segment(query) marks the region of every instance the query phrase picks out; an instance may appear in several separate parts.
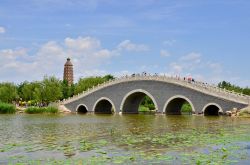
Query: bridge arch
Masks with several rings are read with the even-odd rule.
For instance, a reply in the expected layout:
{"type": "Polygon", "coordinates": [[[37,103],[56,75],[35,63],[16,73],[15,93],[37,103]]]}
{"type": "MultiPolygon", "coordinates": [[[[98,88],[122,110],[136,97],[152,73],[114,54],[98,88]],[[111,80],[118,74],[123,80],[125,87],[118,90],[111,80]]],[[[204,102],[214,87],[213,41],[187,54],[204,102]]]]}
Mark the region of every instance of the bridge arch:
{"type": "Polygon", "coordinates": [[[219,114],[219,112],[223,112],[223,110],[219,104],[215,103],[209,103],[204,106],[202,111],[205,116],[218,116],[219,114]]]}
{"type": "Polygon", "coordinates": [[[97,113],[112,114],[114,109],[114,113],[116,111],[114,103],[108,98],[106,97],[102,97],[98,99],[95,103],[93,107],[93,112],[97,113]]]}
{"type": "Polygon", "coordinates": [[[163,109],[163,113],[168,114],[182,115],[181,114],[181,106],[186,102],[188,102],[191,106],[193,114],[194,113],[196,112],[193,104],[190,99],[185,96],[181,95],[176,95],[172,97],[167,100],[165,104],[163,109]]]}
{"type": "Polygon", "coordinates": [[[77,114],[78,113],[83,113],[81,114],[86,113],[88,112],[88,107],[84,104],[79,104],[76,109],[77,114]]]}
{"type": "Polygon", "coordinates": [[[123,97],[120,107],[120,111],[123,113],[138,113],[139,106],[143,100],[143,99],[146,95],[151,98],[155,106],[156,111],[158,110],[158,106],[156,101],[154,97],[147,91],[143,89],[136,89],[129,92],[123,97]]]}

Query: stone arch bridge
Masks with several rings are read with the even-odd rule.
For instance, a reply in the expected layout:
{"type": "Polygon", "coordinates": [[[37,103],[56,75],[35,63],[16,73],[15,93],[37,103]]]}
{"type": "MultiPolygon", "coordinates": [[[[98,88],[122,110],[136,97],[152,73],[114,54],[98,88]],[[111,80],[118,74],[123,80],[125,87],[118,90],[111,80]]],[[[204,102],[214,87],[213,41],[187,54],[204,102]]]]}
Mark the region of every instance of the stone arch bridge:
{"type": "Polygon", "coordinates": [[[250,97],[240,94],[232,92],[200,82],[190,82],[171,77],[161,76],[135,76],[133,77],[124,77],[104,83],[66,100],[59,102],[60,108],[65,108],[73,112],[80,112],[84,113],[88,112],[103,113],[138,113],[139,106],[145,96],[147,95],[153,100],[157,113],[176,114],[181,114],[180,108],[186,100],[191,105],[193,113],[200,114],[204,113],[206,115],[217,115],[221,112],[225,112],[234,108],[240,109],[249,105],[250,97]]]}

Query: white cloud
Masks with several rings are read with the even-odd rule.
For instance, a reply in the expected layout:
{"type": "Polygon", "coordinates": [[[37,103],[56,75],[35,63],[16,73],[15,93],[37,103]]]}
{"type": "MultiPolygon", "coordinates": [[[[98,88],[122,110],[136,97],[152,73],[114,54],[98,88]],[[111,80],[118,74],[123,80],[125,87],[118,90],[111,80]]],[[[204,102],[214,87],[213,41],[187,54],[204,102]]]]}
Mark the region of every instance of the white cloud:
{"type": "Polygon", "coordinates": [[[45,73],[49,73],[53,71],[59,77],[61,77],[63,66],[67,57],[71,58],[74,65],[75,76],[75,80],[82,76],[88,76],[92,73],[97,76],[100,72],[97,68],[102,64],[104,64],[109,61],[109,60],[113,55],[112,50],[102,48],[101,43],[98,39],[90,37],[79,37],[77,38],[66,38],[63,43],[60,44],[53,41],[51,41],[43,45],[36,55],[37,55],[38,63],[47,63],[47,67],[44,67],[43,69],[45,73]]]}
{"type": "Polygon", "coordinates": [[[83,73],[83,75],[79,75],[79,77],[83,76],[84,74],[84,77],[97,76],[103,76],[109,73],[106,72],[108,71],[96,69],[92,69],[90,70],[85,70],[83,73]]]}
{"type": "Polygon", "coordinates": [[[180,60],[188,62],[196,63],[200,63],[201,61],[201,54],[200,53],[192,52],[186,55],[181,57],[180,60]]]}
{"type": "Polygon", "coordinates": [[[192,52],[180,57],[177,61],[170,63],[168,67],[169,69],[169,73],[172,75],[191,76],[196,80],[210,83],[214,83],[216,84],[221,81],[227,79],[231,79],[224,75],[228,75],[227,73],[223,72],[223,68],[221,64],[216,62],[212,62],[210,61],[208,62],[202,59],[202,54],[194,52],[192,52]]]}
{"type": "Polygon", "coordinates": [[[127,70],[124,70],[120,71],[116,72],[115,71],[114,76],[119,77],[124,76],[128,76],[133,74],[133,72],[127,70]]]}
{"type": "MultiPolygon", "coordinates": [[[[73,61],[75,67],[75,71],[76,75],[84,75],[83,71],[90,70],[94,70],[111,58],[112,56],[111,50],[103,49],[99,40],[89,37],[81,38],[83,37],[79,37],[75,39],[71,38],[66,38],[63,43],[59,43],[54,41],[50,41],[40,46],[40,47],[32,56],[28,54],[27,49],[9,49],[1,50],[0,53],[1,60],[0,63],[1,64],[0,77],[4,78],[10,81],[22,81],[26,79],[30,80],[34,80],[41,79],[45,75],[54,75],[58,77],[62,77],[63,71],[63,66],[67,57],[71,57],[73,61]]],[[[97,73],[97,71],[94,72],[97,73]]]]}
{"type": "Polygon", "coordinates": [[[57,77],[62,78],[63,70],[63,66],[65,62],[67,57],[71,58],[74,65],[75,80],[76,82],[81,76],[102,75],[108,73],[100,68],[104,65],[109,63],[112,58],[122,53],[122,51],[142,51],[147,50],[145,46],[141,44],[134,44],[128,40],[123,42],[113,49],[107,49],[102,47],[101,41],[95,38],[91,37],[81,37],[73,38],[67,37],[62,42],[50,41],[39,46],[39,48],[31,55],[28,49],[21,48],[17,49],[8,49],[0,50],[0,67],[1,65],[0,73],[1,81],[11,81],[18,82],[26,80],[32,81],[42,79],[44,75],[54,75],[57,77]]]}
{"type": "Polygon", "coordinates": [[[0,72],[0,76],[2,81],[12,81],[16,82],[18,80],[16,79],[24,80],[23,77],[27,77],[31,78],[33,74],[34,75],[37,74],[36,69],[39,67],[34,67],[34,63],[32,61],[30,64],[30,59],[32,59],[33,58],[29,56],[27,50],[23,48],[18,48],[20,49],[5,49],[0,51],[0,60],[1,58],[0,65],[1,67],[0,72]]]}
{"type": "Polygon", "coordinates": [[[137,52],[148,51],[149,49],[146,45],[142,44],[137,44],[133,43],[129,40],[125,40],[121,42],[117,47],[118,51],[124,51],[122,50],[129,51],[135,51],[137,52]]]}
{"type": "Polygon", "coordinates": [[[169,67],[171,72],[171,73],[178,74],[190,75],[190,73],[192,73],[198,69],[202,68],[203,66],[203,64],[201,62],[201,53],[191,52],[179,58],[176,62],[170,63],[169,67]]]}
{"type": "Polygon", "coordinates": [[[2,34],[6,32],[5,28],[0,26],[0,34],[2,34]]]}
{"type": "Polygon", "coordinates": [[[171,54],[166,50],[162,50],[164,49],[160,50],[160,55],[163,57],[169,57],[171,54]]]}
{"type": "Polygon", "coordinates": [[[176,40],[165,40],[167,41],[163,41],[163,45],[169,46],[173,46],[174,44],[175,42],[176,44],[176,40]]]}
{"type": "Polygon", "coordinates": [[[16,65],[16,61],[21,60],[26,60],[27,58],[27,50],[23,48],[18,48],[20,49],[11,50],[13,49],[6,49],[0,50],[0,60],[1,58],[0,63],[1,69],[9,67],[14,66],[16,65]]]}
{"type": "Polygon", "coordinates": [[[38,57],[40,57],[40,55],[42,59],[44,55],[46,58],[50,57],[54,58],[54,56],[58,56],[64,53],[64,49],[56,42],[54,41],[50,41],[41,46],[37,53],[38,57]]]}
{"type": "Polygon", "coordinates": [[[170,63],[171,72],[174,74],[181,74],[183,70],[183,66],[174,62],[172,63],[170,63]]]}
{"type": "Polygon", "coordinates": [[[68,48],[81,51],[89,51],[94,50],[100,48],[100,41],[94,38],[88,37],[83,38],[81,37],[76,38],[78,39],[66,38],[65,40],[65,44],[68,48]]]}
{"type": "Polygon", "coordinates": [[[112,56],[111,52],[109,50],[105,49],[104,49],[102,50],[101,50],[97,52],[94,53],[94,56],[101,58],[108,58],[112,56]]]}
{"type": "Polygon", "coordinates": [[[219,63],[208,62],[207,65],[213,72],[218,74],[222,72],[223,70],[221,64],[219,63]]]}

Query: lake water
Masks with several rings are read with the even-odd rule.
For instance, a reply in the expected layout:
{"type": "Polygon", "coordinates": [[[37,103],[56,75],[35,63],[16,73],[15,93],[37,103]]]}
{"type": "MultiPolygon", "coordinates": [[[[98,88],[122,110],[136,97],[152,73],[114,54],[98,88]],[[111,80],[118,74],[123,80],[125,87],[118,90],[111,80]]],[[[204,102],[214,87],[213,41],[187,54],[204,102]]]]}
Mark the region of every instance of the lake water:
{"type": "Polygon", "coordinates": [[[0,115],[0,164],[104,164],[206,164],[249,164],[250,158],[250,118],[211,117],[197,116],[183,116],[147,115],[142,114],[136,115],[97,115],[93,114],[79,115],[37,115],[20,114],[16,115],[0,115]]]}

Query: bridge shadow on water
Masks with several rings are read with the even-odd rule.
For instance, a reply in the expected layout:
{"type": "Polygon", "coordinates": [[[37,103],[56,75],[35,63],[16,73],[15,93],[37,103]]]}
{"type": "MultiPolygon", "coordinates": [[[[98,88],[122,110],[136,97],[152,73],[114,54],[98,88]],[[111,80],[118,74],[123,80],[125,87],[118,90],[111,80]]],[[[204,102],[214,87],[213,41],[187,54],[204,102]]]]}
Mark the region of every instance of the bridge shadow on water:
{"type": "MultiPolygon", "coordinates": [[[[188,112],[182,112],[179,114],[174,114],[176,113],[170,114],[158,113],[154,111],[141,112],[135,113],[118,113],[110,112],[112,113],[95,112],[89,112],[84,109],[84,111],[79,111],[75,114],[82,115],[89,115],[104,116],[121,115],[125,116],[129,116],[132,115],[130,116],[143,115],[157,115],[155,116],[160,115],[167,116],[178,117],[182,116],[186,117],[191,116],[196,116],[198,115],[188,112]]],[[[210,112],[212,113],[202,114],[197,116],[202,116],[210,118],[218,118],[220,116],[224,116],[222,115],[221,115],[217,112],[210,112]]]]}

